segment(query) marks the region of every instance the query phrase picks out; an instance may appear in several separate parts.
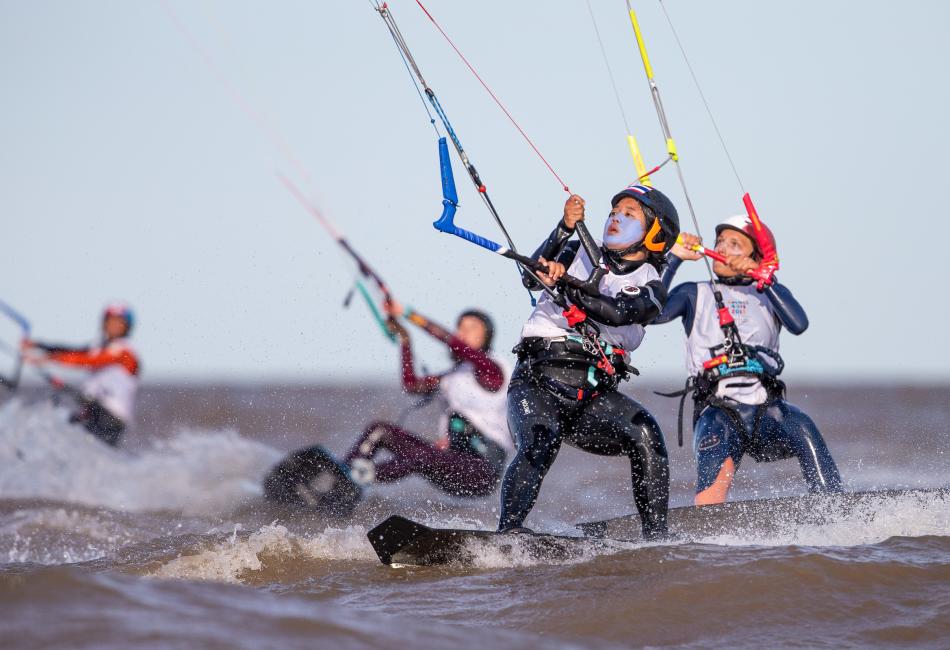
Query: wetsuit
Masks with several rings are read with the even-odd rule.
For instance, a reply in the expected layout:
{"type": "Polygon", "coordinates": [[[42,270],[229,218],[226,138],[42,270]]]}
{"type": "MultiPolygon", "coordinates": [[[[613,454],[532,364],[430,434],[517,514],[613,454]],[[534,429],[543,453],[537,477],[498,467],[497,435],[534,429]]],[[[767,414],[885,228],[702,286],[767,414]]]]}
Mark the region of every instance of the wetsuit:
{"type": "MultiPolygon", "coordinates": [[[[711,381],[703,372],[703,362],[722,353],[722,335],[710,282],[687,282],[673,289],[657,324],[681,318],[686,332],[687,363],[694,388],[694,446],[697,462],[697,502],[717,502],[723,500],[743,456],[747,454],[759,463],[797,457],[810,492],[840,491],[841,481],[837,467],[816,425],[804,412],[784,399],[784,384],[769,371],[775,369],[769,356],[760,356],[765,372],[756,374],[741,373],[711,381]]],[[[743,345],[761,347],[778,354],[780,330],[783,326],[797,336],[808,328],[808,319],[803,309],[785,286],[777,282],[758,292],[751,278],[722,279],[716,284],[737,325],[743,345]]],[[[668,288],[682,260],[671,254],[662,281],[668,288]]]]}
{"type": "MultiPolygon", "coordinates": [[[[508,392],[508,422],[518,450],[502,482],[501,514],[498,528],[502,531],[521,527],[536,501],[544,477],[553,462],[563,441],[589,453],[612,456],[627,455],[630,460],[634,501],[642,519],[644,534],[651,537],[665,533],[669,487],[668,456],[660,426],[644,407],[616,390],[619,377],[628,374],[629,352],[638,347],[644,335],[644,326],[660,314],[667,295],[653,258],[649,263],[625,261],[604,250],[609,272],[600,280],[598,297],[568,289],[566,296],[600,326],[600,345],[618,371],[613,377],[597,366],[600,356],[594,347],[569,327],[562,309],[545,293],[522,330],[522,340],[516,348],[518,362],[508,392]]],[[[576,241],[568,241],[572,234],[561,222],[533,256],[561,262],[574,277],[587,279],[593,263],[576,241]]],[[[540,288],[526,275],[525,285],[532,289],[540,288]]]]}
{"type": "Polygon", "coordinates": [[[445,402],[445,408],[439,427],[447,436],[447,444],[435,445],[389,422],[375,422],[367,428],[345,458],[345,462],[351,463],[358,458],[372,460],[380,449],[385,449],[392,457],[375,465],[375,481],[386,483],[396,481],[412,474],[420,474],[444,491],[457,496],[484,496],[491,493],[499,482],[506,457],[512,445],[505,418],[505,390],[508,374],[503,364],[483,351],[470,348],[441,327],[416,315],[414,321],[430,334],[447,345],[458,363],[446,374],[418,376],[415,372],[411,346],[407,339],[403,341],[401,352],[402,382],[404,390],[410,394],[425,395],[435,394],[445,402]]]}
{"type": "Polygon", "coordinates": [[[89,369],[91,373],[75,395],[80,408],[71,415],[70,421],[81,424],[91,433],[112,446],[117,446],[133,416],[135,399],[139,384],[140,364],[137,353],[126,338],[117,338],[97,347],[71,348],[34,342],[34,346],[47,352],[49,360],[62,364],[89,369]]]}

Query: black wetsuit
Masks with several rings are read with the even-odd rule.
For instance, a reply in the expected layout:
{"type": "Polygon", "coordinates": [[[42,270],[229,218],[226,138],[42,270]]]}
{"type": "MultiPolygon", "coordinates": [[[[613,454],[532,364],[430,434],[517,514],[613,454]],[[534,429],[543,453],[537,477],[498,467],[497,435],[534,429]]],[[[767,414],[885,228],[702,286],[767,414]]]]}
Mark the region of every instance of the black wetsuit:
{"type": "MultiPolygon", "coordinates": [[[[820,432],[808,415],[784,399],[784,383],[765,376],[764,384],[768,390],[768,399],[762,404],[745,404],[715,395],[715,385],[704,384],[700,377],[696,382],[700,389],[694,393],[694,446],[697,462],[697,494],[707,489],[715,482],[726,460],[731,457],[737,470],[743,456],[747,454],[760,463],[797,457],[810,492],[841,490],[840,474],[820,432]]],[[[807,315],[788,289],[777,281],[763,290],[777,321],[796,336],[808,328],[807,315]]],[[[655,323],[662,324],[681,317],[687,337],[692,332],[697,306],[697,283],[690,282],[679,285],[670,292],[665,308],[655,323]]],[[[662,281],[668,289],[681,260],[671,255],[662,281]]],[[[749,284],[753,281],[748,278],[724,280],[724,283],[749,284]]]]}
{"type": "MultiPolygon", "coordinates": [[[[543,478],[556,457],[562,442],[599,455],[625,455],[629,457],[635,504],[642,518],[644,534],[652,538],[665,532],[669,489],[668,457],[662,432],[654,417],[634,400],[618,392],[615,378],[607,377],[602,370],[590,371],[600,358],[579,337],[560,341],[551,339],[523,339],[515,349],[519,359],[508,390],[508,417],[510,430],[515,439],[517,452],[502,481],[501,514],[498,528],[502,531],[520,527],[535,504],[543,478]],[[593,372],[599,384],[592,390],[589,378],[593,372]]],[[[625,291],[615,296],[590,296],[568,289],[568,297],[598,323],[617,327],[651,322],[659,314],[667,295],[662,283],[657,279],[629,293],[625,291]]],[[[578,242],[567,242],[572,233],[561,224],[535,253],[533,258],[555,259],[568,267],[578,254],[578,242]]],[[[642,264],[615,259],[605,251],[605,259],[612,273],[619,276],[634,273],[642,264]]],[[[621,355],[612,356],[621,373],[626,372],[621,355]]],[[[539,288],[527,277],[524,284],[533,289],[539,288]]]]}

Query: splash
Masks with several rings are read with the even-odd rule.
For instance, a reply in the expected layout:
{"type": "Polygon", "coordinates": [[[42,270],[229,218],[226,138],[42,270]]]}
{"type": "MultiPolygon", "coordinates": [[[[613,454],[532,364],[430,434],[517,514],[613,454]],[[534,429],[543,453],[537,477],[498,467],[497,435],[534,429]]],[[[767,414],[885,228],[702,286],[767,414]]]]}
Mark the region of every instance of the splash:
{"type": "MultiPolygon", "coordinates": [[[[876,544],[895,537],[950,536],[950,491],[944,490],[912,491],[899,494],[868,494],[856,495],[848,501],[829,500],[825,502],[803,501],[788,512],[774,513],[777,523],[775,527],[760,532],[754,524],[738,521],[733,531],[697,537],[690,541],[728,546],[780,546],[847,547],[876,544]]],[[[761,518],[761,512],[755,518],[761,518]]]]}
{"type": "Polygon", "coordinates": [[[56,564],[80,562],[99,558],[120,546],[136,540],[135,532],[80,511],[62,508],[19,509],[13,516],[5,517],[0,530],[0,541],[5,549],[4,561],[10,563],[21,563],[56,564]]]}
{"type": "Polygon", "coordinates": [[[230,538],[188,555],[183,555],[167,562],[149,575],[153,577],[234,583],[265,583],[307,575],[313,563],[324,560],[345,560],[376,561],[376,556],[366,538],[366,529],[361,526],[349,526],[345,528],[329,528],[311,537],[293,534],[283,525],[272,523],[247,536],[239,537],[236,532],[230,538]]]}
{"type": "Polygon", "coordinates": [[[0,498],[41,499],[95,506],[130,512],[172,511],[193,515],[227,512],[261,494],[260,482],[267,470],[281,455],[277,449],[243,438],[234,431],[183,430],[166,440],[152,442],[151,447],[136,455],[107,446],[68,423],[66,410],[47,404],[25,405],[14,399],[0,407],[0,490],[0,498]]]}
{"type": "Polygon", "coordinates": [[[579,538],[564,547],[556,556],[548,557],[538,554],[536,546],[531,540],[514,535],[484,540],[472,540],[468,542],[466,550],[470,555],[465,563],[480,569],[495,569],[525,567],[544,565],[573,565],[588,562],[605,555],[610,555],[638,548],[640,544],[610,540],[595,540],[579,538]]]}

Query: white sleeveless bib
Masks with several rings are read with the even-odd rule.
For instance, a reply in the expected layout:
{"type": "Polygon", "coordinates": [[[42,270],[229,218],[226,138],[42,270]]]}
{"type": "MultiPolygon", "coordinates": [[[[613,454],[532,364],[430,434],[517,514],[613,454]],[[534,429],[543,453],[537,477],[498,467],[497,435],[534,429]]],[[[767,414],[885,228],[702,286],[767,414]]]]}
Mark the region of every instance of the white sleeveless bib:
{"type": "Polygon", "coordinates": [[[446,409],[440,421],[440,431],[447,431],[449,413],[455,412],[464,417],[487,438],[509,451],[513,450],[513,445],[507,422],[507,389],[511,373],[509,365],[492,356],[493,361],[501,368],[504,375],[504,383],[498,391],[491,392],[482,387],[477,381],[472,365],[466,361],[441,377],[439,393],[446,405],[446,409]]]}
{"type": "MultiPolygon", "coordinates": [[[[139,378],[129,372],[124,366],[117,364],[111,364],[93,372],[82,384],[82,392],[87,396],[99,402],[112,414],[127,424],[131,422],[133,416],[135,399],[139,385],[139,378]]],[[[123,349],[128,350],[134,356],[138,358],[136,353],[126,339],[117,339],[107,345],[106,349],[113,350],[120,354],[123,349]]]]}
{"type": "MultiPolygon", "coordinates": [[[[743,344],[761,346],[777,352],[779,347],[780,324],[767,297],[752,285],[736,286],[717,284],[722,294],[723,300],[733,317],[743,344]]],[[[717,309],[710,282],[696,283],[697,291],[696,310],[692,330],[686,338],[687,368],[691,376],[703,373],[703,363],[720,354],[724,338],[719,322],[717,309]]],[[[744,404],[761,404],[767,400],[767,392],[760,381],[748,375],[722,379],[717,385],[716,395],[729,398],[744,404]],[[753,384],[750,386],[736,386],[736,384],[753,384]]]]}
{"type": "MultiPolygon", "coordinates": [[[[576,334],[568,325],[560,307],[555,304],[548,294],[544,293],[539,299],[537,305],[520,333],[522,338],[531,337],[554,338],[576,334]]],[[[602,278],[598,286],[600,293],[609,297],[616,297],[626,288],[640,287],[651,281],[659,279],[659,274],[652,265],[645,263],[629,274],[619,275],[609,272],[602,278]]],[[[638,348],[644,337],[644,326],[637,324],[615,327],[599,324],[602,339],[629,352],[638,348]]],[[[568,270],[569,274],[585,281],[589,276],[593,266],[585,251],[581,248],[568,270]]]]}

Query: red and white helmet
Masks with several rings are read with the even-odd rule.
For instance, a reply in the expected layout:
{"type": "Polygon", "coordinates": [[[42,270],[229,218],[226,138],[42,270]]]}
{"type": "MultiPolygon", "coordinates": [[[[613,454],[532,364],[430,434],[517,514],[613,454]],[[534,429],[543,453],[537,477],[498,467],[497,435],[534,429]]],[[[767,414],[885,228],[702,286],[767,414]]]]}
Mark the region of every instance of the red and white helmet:
{"type": "Polygon", "coordinates": [[[127,324],[127,331],[131,332],[135,322],[134,312],[129,305],[123,302],[114,302],[105,307],[102,315],[103,321],[110,316],[117,316],[123,319],[127,324]]]}
{"type": "MultiPolygon", "coordinates": [[[[759,258],[763,257],[762,247],[760,246],[755,228],[752,221],[747,214],[732,216],[724,220],[716,226],[715,231],[717,238],[723,229],[729,229],[735,230],[744,234],[752,241],[755,253],[759,258]]],[[[771,244],[772,251],[777,249],[775,238],[769,227],[762,223],[763,234],[771,244]]]]}

